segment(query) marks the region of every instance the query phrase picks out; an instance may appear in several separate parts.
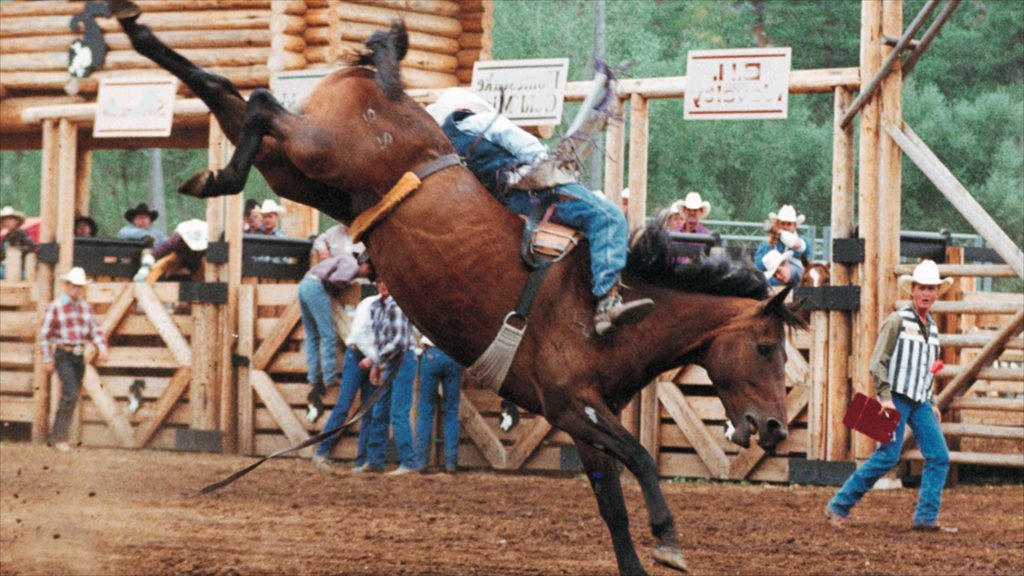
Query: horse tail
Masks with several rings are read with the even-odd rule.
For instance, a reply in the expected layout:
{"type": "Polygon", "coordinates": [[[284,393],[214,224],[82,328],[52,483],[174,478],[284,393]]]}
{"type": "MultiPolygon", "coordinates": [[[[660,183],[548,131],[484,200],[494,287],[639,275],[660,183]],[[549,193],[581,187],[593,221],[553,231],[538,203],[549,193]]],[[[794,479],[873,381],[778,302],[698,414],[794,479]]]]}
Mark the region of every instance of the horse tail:
{"type": "Polygon", "coordinates": [[[399,19],[393,19],[390,30],[379,30],[373,33],[364,44],[370,52],[359,54],[354,64],[362,66],[373,66],[376,70],[376,79],[377,83],[390,100],[397,100],[403,91],[400,75],[400,63],[406,55],[409,45],[408,34],[403,21],[399,19]]]}

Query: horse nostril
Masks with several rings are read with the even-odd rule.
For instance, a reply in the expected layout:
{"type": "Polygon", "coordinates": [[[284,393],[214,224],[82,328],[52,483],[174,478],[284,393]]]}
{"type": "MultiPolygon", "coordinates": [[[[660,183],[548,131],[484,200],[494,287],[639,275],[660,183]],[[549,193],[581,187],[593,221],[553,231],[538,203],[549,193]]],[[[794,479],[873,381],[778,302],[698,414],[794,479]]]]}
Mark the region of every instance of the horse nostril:
{"type": "Polygon", "coordinates": [[[778,420],[774,418],[768,418],[765,425],[766,429],[766,436],[775,439],[780,442],[788,437],[788,431],[784,425],[778,420]]]}

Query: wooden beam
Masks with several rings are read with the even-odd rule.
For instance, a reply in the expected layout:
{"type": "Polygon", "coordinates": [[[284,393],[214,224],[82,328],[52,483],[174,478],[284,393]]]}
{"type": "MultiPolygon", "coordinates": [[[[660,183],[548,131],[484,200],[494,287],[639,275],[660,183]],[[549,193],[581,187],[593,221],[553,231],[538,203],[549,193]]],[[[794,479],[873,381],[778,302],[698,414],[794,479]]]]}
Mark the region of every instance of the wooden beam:
{"type": "MultiPolygon", "coordinates": [[[[1024,306],[1024,298],[1021,303],[1005,302],[970,301],[936,301],[928,312],[934,314],[1014,314],[1024,306]]],[[[903,307],[911,305],[911,300],[900,300],[896,302],[896,307],[903,307]]]]}
{"type": "Polygon", "coordinates": [[[462,424],[462,428],[481,452],[489,464],[496,469],[504,469],[507,456],[505,449],[496,433],[492,430],[483,417],[476,409],[465,392],[460,391],[460,420],[462,424]]]}
{"type": "MultiPolygon", "coordinates": [[[[732,460],[728,473],[730,478],[736,480],[745,479],[763,458],[766,454],[763,448],[755,444],[743,450],[732,460]]],[[[787,427],[792,424],[807,405],[809,398],[809,391],[808,386],[794,386],[787,395],[786,408],[787,427]]]]}
{"type": "Polygon", "coordinates": [[[917,62],[923,54],[928,48],[935,37],[952,14],[952,13],[960,4],[961,0],[951,0],[927,30],[906,60],[903,67],[903,74],[904,78],[911,73],[917,62]]]}
{"type": "Polygon", "coordinates": [[[164,421],[177,404],[183,392],[188,386],[191,376],[191,367],[183,366],[176,371],[152,408],[152,416],[147,420],[143,422],[135,429],[134,436],[135,447],[144,448],[159,429],[164,421]]]}
{"type": "Polygon", "coordinates": [[[715,479],[729,479],[730,462],[724,451],[713,438],[702,420],[689,404],[683,394],[674,383],[664,382],[657,382],[657,396],[661,403],[679,428],[690,442],[715,479]]]}
{"type": "MultiPolygon", "coordinates": [[[[1024,454],[999,454],[968,452],[949,452],[950,462],[956,464],[973,464],[986,466],[1009,467],[1024,468],[1024,454]]],[[[905,451],[902,455],[902,458],[909,460],[921,461],[925,459],[919,449],[905,451]]]]}
{"type": "Polygon", "coordinates": [[[1001,354],[1007,341],[1013,336],[1017,335],[1024,327],[1024,308],[1014,316],[1014,317],[1006,327],[987,345],[981,351],[969,366],[948,384],[936,398],[936,405],[941,409],[946,408],[954,398],[964,393],[975,381],[982,368],[988,365],[1001,354]]]}
{"type": "Polygon", "coordinates": [[[949,409],[954,410],[970,410],[1004,412],[1017,412],[1024,413],[1024,403],[1018,399],[1006,398],[971,398],[962,396],[953,399],[949,405],[949,409]]]}
{"type": "Polygon", "coordinates": [[[828,323],[829,313],[825,311],[813,311],[811,315],[812,345],[810,352],[811,359],[810,390],[809,396],[808,419],[809,443],[807,450],[808,459],[815,460],[824,460],[827,452],[828,411],[827,400],[829,383],[828,378],[829,327],[828,323]]]}
{"type": "Polygon", "coordinates": [[[941,422],[941,428],[944,435],[955,436],[1014,440],[1020,442],[1024,442],[1024,428],[1017,426],[1003,426],[976,424],[947,422],[941,422]]]}
{"type": "MultiPolygon", "coordinates": [[[[879,270],[890,270],[900,263],[900,252],[902,165],[902,155],[897,145],[887,135],[879,134],[879,144],[877,236],[878,248],[877,254],[879,270]]],[[[885,75],[881,83],[879,92],[881,123],[899,124],[902,120],[902,63],[898,56],[899,44],[894,48],[881,47],[884,55],[888,49],[887,62],[892,73],[885,75]]],[[[876,286],[877,321],[879,326],[888,315],[897,296],[896,276],[889,274],[879,274],[876,286]]],[[[903,0],[887,0],[883,5],[881,34],[897,35],[903,28],[903,0]]],[[[924,7],[908,31],[911,37],[924,21],[923,17],[935,7],[937,0],[930,0],[929,4],[924,7]]]]}
{"type": "MultiPolygon", "coordinates": [[[[992,336],[988,335],[944,334],[940,334],[940,345],[944,347],[971,348],[981,348],[992,341],[992,336]]],[[[1004,347],[1008,350],[1024,350],[1024,337],[1019,336],[1010,339],[1004,347]]]]}
{"type": "Polygon", "coordinates": [[[648,101],[640,95],[633,94],[630,99],[629,156],[629,184],[630,194],[627,213],[627,222],[630,230],[643,226],[646,217],[648,160],[648,140],[649,112],[648,101]]]}
{"type": "Polygon", "coordinates": [[[87,363],[82,381],[82,386],[88,393],[90,398],[99,411],[118,440],[121,446],[128,448],[135,448],[135,439],[132,426],[116,401],[110,396],[101,383],[96,369],[87,363]]]}
{"type": "MultiPolygon", "coordinates": [[[[900,54],[905,49],[919,29],[923,26],[924,22],[937,5],[938,0],[928,0],[928,2],[921,10],[900,38],[878,70],[874,74],[845,114],[841,122],[842,128],[848,126],[857,113],[863,108],[874,93],[895,68],[897,75],[901,71],[897,65],[900,54]]],[[[899,11],[900,17],[900,28],[902,28],[902,2],[898,0],[890,0],[883,5],[883,10],[899,11]],[[894,2],[898,5],[890,7],[894,2]]],[[[881,30],[882,34],[892,34],[894,30],[881,30]]],[[[881,36],[872,39],[876,42],[881,42],[881,36]]]]}
{"type": "Polygon", "coordinates": [[[521,428],[513,445],[506,451],[503,469],[508,470],[518,470],[534,452],[539,444],[545,439],[552,428],[551,424],[542,417],[535,418],[529,425],[521,428]]]}
{"type": "Polygon", "coordinates": [[[150,284],[143,282],[134,282],[126,285],[134,288],[135,298],[147,317],[181,367],[192,367],[192,353],[190,345],[181,333],[154,291],[150,284]]]}
{"type": "MultiPolygon", "coordinates": [[[[55,240],[59,243],[59,258],[57,266],[57,276],[67,273],[73,266],[74,211],[77,181],[76,174],[78,151],[76,125],[63,118],[59,122],[58,165],[58,203],[56,214],[55,240]]],[[[60,281],[55,278],[55,283],[60,281]]]]}
{"type": "MultiPolygon", "coordinates": [[[[288,404],[281,396],[270,376],[262,370],[250,370],[250,383],[289,441],[293,443],[299,443],[310,437],[288,404]]],[[[312,447],[307,447],[301,451],[302,455],[308,457],[312,455],[312,447]]]]}
{"type": "MultiPolygon", "coordinates": [[[[57,209],[58,137],[58,127],[54,121],[46,120],[42,127],[41,179],[40,188],[40,243],[54,242],[57,209]]],[[[32,440],[37,443],[45,442],[49,433],[50,377],[44,366],[37,337],[34,356],[33,385],[33,397],[32,440]]],[[[52,265],[41,263],[38,267],[36,282],[36,316],[41,323],[46,309],[54,294],[54,271],[52,265]]]]}
{"type": "Polygon", "coordinates": [[[640,397],[641,415],[639,435],[638,439],[643,447],[649,452],[655,462],[657,462],[660,450],[660,431],[661,423],[657,395],[658,379],[641,390],[640,397]]]}
{"type": "Polygon", "coordinates": [[[625,167],[625,128],[623,116],[624,104],[623,100],[617,97],[611,101],[611,117],[606,128],[605,145],[604,192],[608,200],[617,206],[622,207],[622,192],[625,167]]]}
{"type": "Polygon", "coordinates": [[[285,310],[278,320],[277,326],[273,333],[265,339],[256,351],[252,359],[252,369],[263,370],[268,365],[301,318],[301,313],[297,297],[285,310]]]}
{"type": "Polygon", "coordinates": [[[255,344],[254,333],[254,325],[256,312],[255,299],[255,285],[240,285],[238,291],[238,339],[237,354],[249,360],[249,366],[240,365],[237,370],[238,393],[237,422],[236,426],[238,443],[237,448],[238,453],[249,455],[254,454],[254,419],[255,415],[253,391],[250,381],[251,360],[255,344]]]}
{"type": "Polygon", "coordinates": [[[1024,253],[964,187],[948,169],[906,123],[902,123],[902,131],[893,123],[883,125],[886,131],[907,155],[961,214],[1013,270],[1019,278],[1024,279],[1024,253]]]}

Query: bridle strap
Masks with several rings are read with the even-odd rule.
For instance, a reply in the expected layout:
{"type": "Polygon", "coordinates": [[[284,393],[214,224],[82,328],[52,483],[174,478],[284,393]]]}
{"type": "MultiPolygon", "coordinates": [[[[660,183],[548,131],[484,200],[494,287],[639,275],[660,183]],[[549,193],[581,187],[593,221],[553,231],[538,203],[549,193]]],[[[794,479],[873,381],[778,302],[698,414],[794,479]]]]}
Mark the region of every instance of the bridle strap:
{"type": "Polygon", "coordinates": [[[401,202],[417,190],[426,178],[439,171],[455,165],[461,165],[461,158],[455,153],[444,155],[422,164],[410,172],[406,172],[399,180],[377,204],[362,212],[354,219],[349,229],[354,242],[359,242],[369,230],[393,212],[401,202]]]}

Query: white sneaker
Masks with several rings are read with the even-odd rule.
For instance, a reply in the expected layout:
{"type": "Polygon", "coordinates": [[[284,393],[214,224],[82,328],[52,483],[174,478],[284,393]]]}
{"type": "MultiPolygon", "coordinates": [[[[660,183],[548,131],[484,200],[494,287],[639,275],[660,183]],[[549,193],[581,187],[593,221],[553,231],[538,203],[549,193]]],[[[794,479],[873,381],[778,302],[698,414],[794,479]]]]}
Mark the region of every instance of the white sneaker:
{"type": "Polygon", "coordinates": [[[57,442],[54,447],[59,451],[67,453],[71,451],[71,448],[68,442],[57,442]]]}
{"type": "Polygon", "coordinates": [[[403,476],[417,471],[418,470],[401,465],[396,469],[386,474],[393,477],[403,476]]]}

